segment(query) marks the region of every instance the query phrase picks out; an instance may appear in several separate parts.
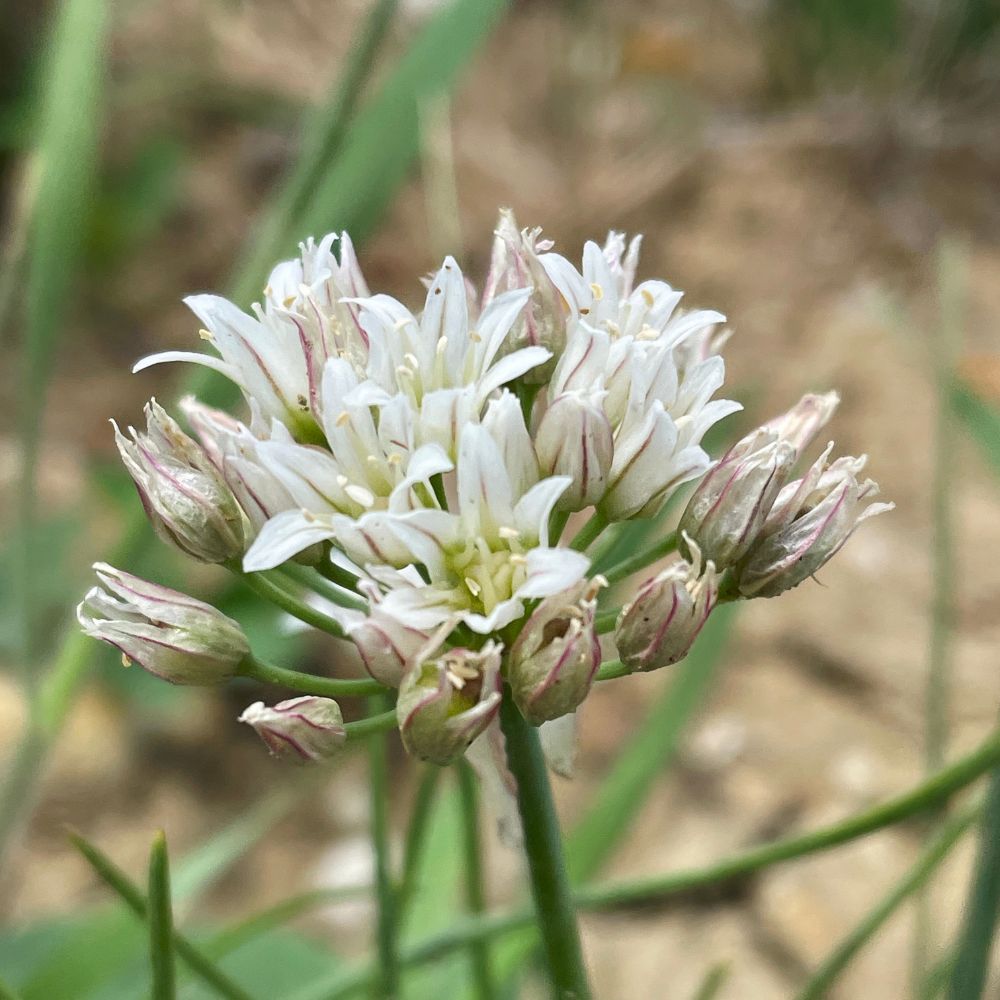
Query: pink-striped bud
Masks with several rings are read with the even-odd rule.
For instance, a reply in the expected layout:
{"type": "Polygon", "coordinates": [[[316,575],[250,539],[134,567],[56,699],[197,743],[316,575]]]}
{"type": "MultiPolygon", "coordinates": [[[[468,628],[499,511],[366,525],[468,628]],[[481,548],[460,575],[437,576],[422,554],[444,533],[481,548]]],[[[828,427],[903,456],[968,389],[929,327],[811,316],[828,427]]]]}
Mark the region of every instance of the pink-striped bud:
{"type": "Polygon", "coordinates": [[[676,663],[686,656],[717,601],[719,577],[712,562],[708,562],[701,568],[700,557],[693,564],[683,561],[674,563],[642,585],[633,601],[624,607],[616,628],[615,639],[620,658],[633,671],[650,671],[676,663]]]}
{"type": "Polygon", "coordinates": [[[577,392],[568,392],[556,398],[544,413],[535,436],[535,446],[540,467],[545,475],[569,476],[572,481],[556,504],[559,510],[578,511],[598,503],[604,497],[614,454],[613,430],[599,402],[577,392]]]}
{"type": "Polygon", "coordinates": [[[585,580],[566,591],[543,600],[531,615],[510,650],[508,679],[517,706],[529,722],[538,725],[575,711],[587,696],[601,662],[601,647],[594,623],[597,591],[605,582],[601,577],[591,581],[585,580]]]}
{"type": "Polygon", "coordinates": [[[273,756],[287,757],[306,762],[315,762],[328,759],[336,755],[346,742],[346,733],[339,705],[331,699],[307,695],[280,702],[272,707],[260,702],[252,703],[242,714],[238,720],[252,726],[273,756]]]}
{"type": "Polygon", "coordinates": [[[403,744],[410,754],[420,759],[442,766],[449,764],[461,756],[497,715],[501,701],[500,646],[488,641],[481,650],[452,649],[427,658],[418,658],[405,675],[401,684],[396,709],[403,744]]]}
{"type": "Polygon", "coordinates": [[[129,427],[131,441],[115,426],[116,442],[124,464],[134,481],[145,511],[157,534],[189,555],[204,562],[221,563],[242,554],[244,549],[243,516],[233,494],[200,445],[183,432],[179,425],[152,399],[146,408],[147,434],[142,434],[129,427]]]}

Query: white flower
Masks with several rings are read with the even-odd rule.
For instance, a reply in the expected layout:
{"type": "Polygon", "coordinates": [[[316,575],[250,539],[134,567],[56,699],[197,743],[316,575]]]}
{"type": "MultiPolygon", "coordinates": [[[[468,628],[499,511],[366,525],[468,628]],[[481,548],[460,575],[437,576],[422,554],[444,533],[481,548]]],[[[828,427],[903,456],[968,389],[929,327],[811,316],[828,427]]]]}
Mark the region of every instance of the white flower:
{"type": "Polygon", "coordinates": [[[190,361],[219,371],[242,389],[254,413],[255,427],[275,418],[283,422],[298,440],[321,442],[316,411],[322,372],[328,357],[347,357],[355,366],[364,367],[368,352],[367,337],[357,321],[356,311],[348,299],[368,292],[346,233],[341,238],[341,259],[339,263],[331,250],[337,235],[331,233],[318,246],[311,240],[301,245],[301,259],[280,264],[273,270],[265,291],[265,304],[253,306],[254,316],[248,315],[228,300],[214,295],[193,295],[184,300],[205,326],[201,335],[217,349],[220,357],[192,352],[172,351],[153,355],[138,362],[133,370],[137,372],[152,365],[170,361],[190,361]]]}

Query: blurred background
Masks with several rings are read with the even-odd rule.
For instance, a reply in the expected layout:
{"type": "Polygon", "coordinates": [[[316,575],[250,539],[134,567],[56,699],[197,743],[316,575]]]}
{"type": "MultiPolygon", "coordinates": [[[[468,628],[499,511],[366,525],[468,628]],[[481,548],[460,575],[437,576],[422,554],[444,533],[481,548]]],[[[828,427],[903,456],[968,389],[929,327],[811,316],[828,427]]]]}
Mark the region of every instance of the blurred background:
{"type": "MultiPolygon", "coordinates": [[[[154,539],[119,468],[107,419],[137,424],[148,396],[174,404],[187,374],[169,366],[130,376],[131,363],[155,349],[196,349],[197,324],[180,297],[209,289],[253,301],[268,264],[292,253],[299,238],[347,227],[357,238],[368,283],[414,304],[422,299],[418,278],[451,251],[481,280],[498,206],[512,206],[521,225],[539,225],[571,259],[610,228],[645,234],[641,270],[687,291],[685,302],[729,315],[728,394],[746,403],[745,427],[788,407],[803,391],[839,388],[844,400],[830,431],[842,453],[870,452],[871,472],[898,510],[867,525],[815,584],[740,609],[721,656],[690,680],[683,728],[656,729],[645,787],[601,872],[634,876],[703,864],[747,845],[832,821],[913,785],[929,765],[973,747],[993,725],[1000,692],[1000,482],[997,477],[1000,388],[1000,5],[994,0],[716,0],[401,2],[378,45],[362,46],[391,4],[354,0],[194,0],[44,3],[6,0],[0,10],[0,338],[0,770],[20,781],[0,820],[9,851],[0,878],[0,969],[40,1000],[136,995],[127,988],[132,927],[65,839],[72,824],[129,870],[140,873],[153,831],[164,827],[188,877],[187,919],[216,926],[308,889],[364,884],[370,878],[365,762],[350,757],[318,781],[270,759],[236,715],[263,692],[247,682],[216,691],[170,689],[91,643],[65,642],[93,560],[104,559],[220,603],[271,660],[351,673],[350,650],[297,633],[213,569],[183,564],[154,539]],[[106,955],[99,971],[80,971],[80,951],[106,955]],[[40,724],[28,709],[30,692],[44,706],[40,724]],[[36,483],[23,488],[24,454],[36,483]]],[[[787,998],[916,858],[926,830],[912,823],[715,891],[583,920],[597,995],[603,998],[689,997],[715,962],[730,965],[723,998],[787,998]]],[[[557,788],[567,826],[584,817],[630,738],[678,677],[661,674],[601,686],[585,704],[578,775],[557,788]]],[[[278,995],[291,971],[328,969],[327,948],[349,959],[368,948],[366,902],[318,907],[258,952],[263,995],[278,995]]],[[[903,908],[845,972],[837,997],[911,996],[915,913],[903,908]]],[[[423,926],[446,926],[454,913],[456,824],[445,778],[420,881],[423,926]]],[[[975,852],[969,840],[935,878],[923,940],[932,966],[956,930],[975,852]]],[[[519,860],[487,834],[492,899],[511,901],[519,860]]],[[[394,806],[401,829],[423,775],[397,751],[394,806]]]]}

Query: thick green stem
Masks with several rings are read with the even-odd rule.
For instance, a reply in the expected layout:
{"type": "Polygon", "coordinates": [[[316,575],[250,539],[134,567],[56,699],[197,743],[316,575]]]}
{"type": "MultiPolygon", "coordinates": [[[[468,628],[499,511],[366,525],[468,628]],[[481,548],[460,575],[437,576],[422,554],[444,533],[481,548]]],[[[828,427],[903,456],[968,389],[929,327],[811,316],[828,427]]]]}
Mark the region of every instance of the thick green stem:
{"type": "MultiPolygon", "coordinates": [[[[487,910],[483,880],[478,800],[478,786],[477,779],[470,765],[463,761],[457,768],[463,823],[463,855],[467,905],[470,913],[481,916],[487,910]]],[[[469,954],[477,1000],[497,1000],[497,991],[491,970],[489,943],[485,939],[470,943],[469,954]]]]}
{"type": "Polygon", "coordinates": [[[300,586],[303,586],[339,606],[359,610],[367,610],[368,602],[353,590],[332,582],[316,570],[290,562],[281,567],[280,575],[290,579],[300,586]]]}
{"type": "Polygon", "coordinates": [[[537,731],[521,715],[506,691],[501,707],[501,724],[505,738],[508,764],[517,784],[517,800],[524,833],[524,843],[537,919],[543,942],[554,1000],[589,1000],[591,995],[586,972],[568,876],[563,859],[561,836],[543,754],[537,731]]]}
{"type": "Polygon", "coordinates": [[[628,676],[633,672],[620,660],[605,661],[600,667],[595,679],[599,681],[617,679],[624,676],[628,676]]]}
{"type": "Polygon", "coordinates": [[[656,544],[621,561],[611,567],[603,573],[609,584],[613,584],[620,581],[672,553],[677,549],[678,537],[676,532],[671,532],[656,544]]]}
{"type": "MultiPolygon", "coordinates": [[[[378,962],[378,974],[373,995],[380,1000],[396,1000],[399,993],[399,960],[397,946],[397,900],[391,873],[388,811],[389,795],[388,750],[386,738],[380,734],[374,734],[369,741],[371,824],[372,843],[375,856],[375,874],[377,909],[377,926],[376,931],[378,962]]],[[[375,718],[385,706],[385,699],[381,696],[373,696],[369,702],[370,710],[375,718]]]]}
{"type": "Polygon", "coordinates": [[[266,663],[252,656],[248,656],[239,667],[239,674],[267,683],[282,686],[304,693],[333,698],[351,696],[373,695],[388,690],[373,679],[334,679],[310,674],[266,663]]]}

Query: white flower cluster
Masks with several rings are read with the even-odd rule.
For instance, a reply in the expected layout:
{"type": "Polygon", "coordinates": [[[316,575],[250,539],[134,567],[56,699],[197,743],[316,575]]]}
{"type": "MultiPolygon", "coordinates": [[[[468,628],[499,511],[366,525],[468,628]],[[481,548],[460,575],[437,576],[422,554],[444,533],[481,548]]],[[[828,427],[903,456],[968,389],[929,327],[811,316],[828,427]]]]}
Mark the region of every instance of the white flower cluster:
{"type": "MultiPolygon", "coordinates": [[[[859,505],[876,487],[856,480],[864,459],[826,460],[828,451],[796,482],[791,467],[836,406],[835,396],[810,397],[736,446],[714,467],[701,442],[707,430],[740,405],[713,398],[724,382],[722,314],[680,308],[681,294],[661,280],[636,281],[640,242],[612,233],[604,244],[586,243],[580,267],[502,212],[483,293],[479,297],[451,257],[428,281],[423,309],[416,313],[390,295],[370,293],[347,233],[302,244],[300,258],[276,266],[252,315],[216,295],[187,299],[215,353],[164,352],[142,360],[135,370],[175,359],[208,365],[236,383],[250,408],[247,424],[190,399],[181,404],[200,442],[191,439],[154,403],[147,409],[148,429],[117,440],[159,534],[205,561],[239,564],[249,574],[304,562],[352,589],[353,599],[332,610],[375,679],[400,689],[397,712],[408,749],[440,763],[463,748],[495,718],[505,680],[523,714],[537,725],[573,712],[586,695],[601,661],[596,597],[601,585],[579,536],[570,545],[562,539],[569,515],[591,509],[588,541],[613,522],[655,515],[680,485],[703,479],[681,521],[683,559],[647,582],[616,624],[619,653],[627,669],[654,669],[682,658],[717,600],[737,596],[773,596],[807,578],[840,547],[866,513],[859,505]]],[[[87,614],[87,629],[107,640],[117,625],[87,614]]]]}

